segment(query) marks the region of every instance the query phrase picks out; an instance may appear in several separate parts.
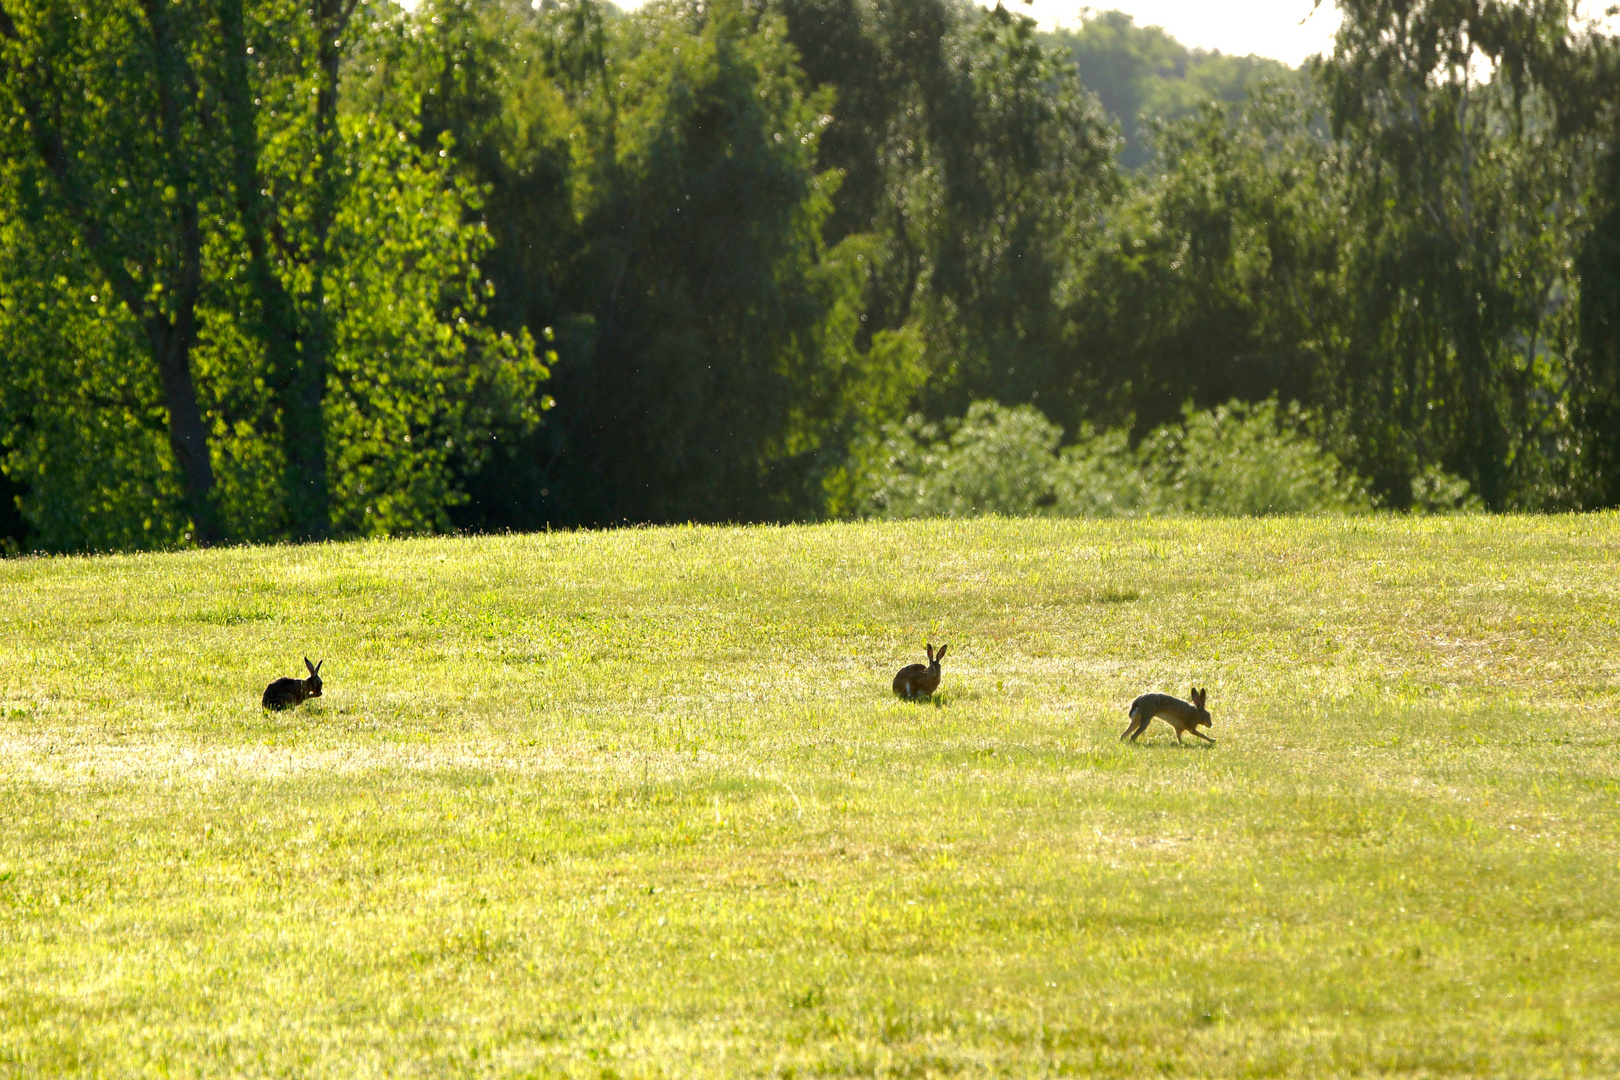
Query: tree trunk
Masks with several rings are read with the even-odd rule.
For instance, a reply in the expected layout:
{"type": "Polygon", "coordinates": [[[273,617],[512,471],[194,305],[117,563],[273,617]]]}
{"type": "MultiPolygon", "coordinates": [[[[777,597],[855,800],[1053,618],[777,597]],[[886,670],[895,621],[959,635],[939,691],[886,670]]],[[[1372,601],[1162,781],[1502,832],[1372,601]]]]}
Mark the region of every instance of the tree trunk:
{"type": "Polygon", "coordinates": [[[290,530],[300,539],[322,539],[330,533],[322,397],[317,388],[311,403],[304,358],[312,351],[324,357],[303,332],[297,306],[272,265],[268,202],[261,193],[264,186],[248,65],[242,0],[221,0],[218,7],[225,53],[225,98],[232,153],[232,191],[249,251],[248,282],[257,303],[256,330],[266,349],[268,365],[280,404],[283,453],[284,510],[290,530]]]}
{"type": "Polygon", "coordinates": [[[146,322],[168,409],[170,443],[185,480],[189,508],[199,544],[214,544],[222,537],[213,495],[214,481],[207,435],[189,362],[197,334],[195,309],[201,290],[201,232],[197,197],[188,150],[182,141],[180,108],[187,95],[182,58],[172,37],[166,0],[144,0],[156,63],[159,112],[168,173],[176,192],[177,245],[181,269],[171,287],[175,311],[167,320],[154,307],[146,322]]]}
{"type": "Polygon", "coordinates": [[[342,40],[358,0],[317,0],[312,12],[316,41],[315,139],[313,233],[306,255],[310,266],[309,289],[298,299],[304,315],[296,360],[282,389],[285,478],[291,515],[300,534],[313,540],[330,533],[330,496],[326,466],[327,444],[324,403],[331,332],[326,313],[328,242],[339,199],[338,180],[342,137],[338,127],[338,101],[342,40]]]}
{"type": "Polygon", "coordinates": [[[158,367],[167,412],[169,444],[180,469],[186,493],[187,510],[193,522],[196,542],[205,546],[216,543],[222,538],[212,496],[215,480],[212,467],[206,426],[199,405],[189,360],[195,340],[195,327],[187,325],[183,330],[158,317],[151,317],[146,322],[147,337],[158,367]]]}

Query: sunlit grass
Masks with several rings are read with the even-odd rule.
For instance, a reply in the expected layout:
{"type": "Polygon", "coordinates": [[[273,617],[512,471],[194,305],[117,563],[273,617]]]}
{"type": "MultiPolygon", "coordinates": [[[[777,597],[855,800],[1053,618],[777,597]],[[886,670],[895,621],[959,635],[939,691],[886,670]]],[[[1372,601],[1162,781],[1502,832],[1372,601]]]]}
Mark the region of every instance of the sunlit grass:
{"type": "Polygon", "coordinates": [[[1620,517],[1097,523],[1026,521],[735,529],[692,528],[0,562],[0,1073],[176,1076],[940,1074],[1605,1076],[1620,1073],[1620,517]],[[1117,743],[1132,696],[1207,684],[1217,747],[1179,747],[1160,721],[1132,748],[1117,743]],[[893,671],[922,657],[924,641],[950,644],[939,702],[910,705],[889,694],[893,671]],[[259,709],[265,683],[302,672],[302,656],[324,660],[325,697],[283,715],[259,709]]]}

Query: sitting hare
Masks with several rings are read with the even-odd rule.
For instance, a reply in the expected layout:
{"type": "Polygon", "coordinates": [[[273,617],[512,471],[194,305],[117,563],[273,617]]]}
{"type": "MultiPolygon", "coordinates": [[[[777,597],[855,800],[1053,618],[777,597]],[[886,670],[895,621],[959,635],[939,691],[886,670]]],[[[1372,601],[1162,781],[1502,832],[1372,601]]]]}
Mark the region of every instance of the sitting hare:
{"type": "Polygon", "coordinates": [[[1162,718],[1175,729],[1178,744],[1182,743],[1182,734],[1189,731],[1212,745],[1216,742],[1195,729],[1200,726],[1211,727],[1212,721],[1205,707],[1207,689],[1193,688],[1191,692],[1192,702],[1188,702],[1163,693],[1148,693],[1135,698],[1129,710],[1129,725],[1120,737],[1123,741],[1128,735],[1133,743],[1155,717],[1162,718]]]}
{"type": "Polygon", "coordinates": [[[322,683],[318,673],[322,663],[312,665],[306,656],[304,661],[310,673],[309,679],[281,678],[269,684],[263,693],[262,708],[278,711],[296,707],[308,698],[322,696],[322,683]]]}
{"type": "Polygon", "coordinates": [[[893,691],[902,698],[928,697],[932,695],[938,687],[941,679],[940,663],[949,647],[942,645],[936,654],[930,643],[926,647],[929,664],[914,663],[904,667],[894,676],[893,691]]]}

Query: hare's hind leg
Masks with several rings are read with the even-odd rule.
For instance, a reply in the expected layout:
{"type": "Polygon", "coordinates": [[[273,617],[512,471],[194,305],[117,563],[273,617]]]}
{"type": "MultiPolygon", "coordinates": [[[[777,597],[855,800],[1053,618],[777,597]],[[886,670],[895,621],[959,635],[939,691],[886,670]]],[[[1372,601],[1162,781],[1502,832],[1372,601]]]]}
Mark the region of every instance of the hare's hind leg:
{"type": "Polygon", "coordinates": [[[1120,737],[1123,742],[1128,735],[1131,742],[1135,742],[1137,738],[1146,728],[1152,719],[1151,714],[1144,716],[1132,712],[1129,716],[1130,723],[1120,737]]]}

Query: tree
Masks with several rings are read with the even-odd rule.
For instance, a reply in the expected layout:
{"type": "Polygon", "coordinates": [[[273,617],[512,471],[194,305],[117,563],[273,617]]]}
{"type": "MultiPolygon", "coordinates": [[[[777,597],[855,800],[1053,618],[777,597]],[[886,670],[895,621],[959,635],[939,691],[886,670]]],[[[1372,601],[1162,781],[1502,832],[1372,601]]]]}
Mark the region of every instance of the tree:
{"type": "Polygon", "coordinates": [[[949,373],[929,387],[932,411],[958,412],[974,398],[989,397],[1008,403],[1041,400],[1061,378],[1053,365],[1063,328],[1058,290],[1116,185],[1112,164],[1113,139],[1098,108],[1070,65],[1041,45],[1033,21],[998,6],[953,42],[951,90],[928,109],[932,152],[922,159],[924,174],[912,189],[923,197],[909,208],[927,250],[923,315],[929,344],[949,373]]]}
{"type": "Polygon", "coordinates": [[[340,68],[346,53],[344,44],[360,0],[308,0],[268,5],[255,12],[254,34],[249,34],[242,0],[218,0],[218,75],[230,139],[229,188],[248,255],[247,277],[254,328],[262,346],[279,407],[283,465],[282,488],[286,525],[296,539],[319,539],[331,532],[325,397],[333,334],[326,309],[330,235],[342,196],[342,140],[339,121],[340,68]],[[268,100],[312,101],[312,109],[292,124],[274,125],[262,133],[253,103],[268,100]],[[277,274],[290,266],[295,273],[277,274]]]}
{"type": "Polygon", "coordinates": [[[1082,82],[1098,99],[1123,136],[1118,152],[1120,165],[1131,172],[1153,163],[1152,123],[1173,122],[1193,115],[1205,101],[1216,101],[1240,107],[1250,89],[1264,82],[1287,87],[1298,82],[1296,73],[1280,62],[1256,56],[1230,56],[1186,48],[1158,26],[1137,27],[1131,16],[1116,10],[1084,15],[1076,29],[1060,29],[1045,36],[1049,47],[1067,53],[1078,67],[1082,82]]]}
{"type": "Polygon", "coordinates": [[[836,93],[819,164],[846,174],[832,218],[836,236],[870,233],[876,246],[866,292],[866,334],[906,328],[921,339],[931,372],[920,403],[931,416],[958,412],[974,399],[990,396],[1008,402],[1037,399],[1057,381],[1050,364],[1062,329],[1057,288],[1115,181],[1110,159],[1113,141],[1100,112],[1064,55],[1044,47],[1032,21],[998,6],[987,13],[937,0],[902,0],[841,6],[832,0],[780,0],[794,44],[805,57],[808,73],[836,93]]]}
{"type": "Polygon", "coordinates": [[[1590,486],[1592,504],[1610,507],[1620,505],[1620,138],[1610,145],[1594,200],[1594,219],[1579,250],[1576,271],[1580,281],[1579,337],[1572,367],[1572,394],[1577,420],[1583,433],[1583,474],[1590,486]]]}
{"type": "Polygon", "coordinates": [[[608,94],[575,100],[593,135],[584,223],[586,238],[572,285],[576,306],[593,315],[594,343],[588,365],[561,372],[558,397],[572,407],[565,430],[571,444],[558,476],[587,520],[619,515],[635,520],[784,518],[811,511],[815,454],[795,437],[795,423],[822,367],[848,358],[849,343],[828,339],[831,326],[849,327],[838,310],[856,299],[838,290],[848,279],[823,272],[821,234],[833,181],[812,169],[825,104],[805,92],[779,22],[768,16],[755,26],[739,5],[654,6],[625,24],[608,59],[608,94]]]}
{"type": "MultiPolygon", "coordinates": [[[[521,0],[429,0],[408,20],[400,20],[370,42],[353,87],[355,106],[412,129],[417,146],[433,154],[447,136],[449,160],[484,191],[478,214],[494,241],[478,262],[495,295],[487,300],[489,325],[505,333],[527,332],[549,343],[565,364],[584,361],[592,337],[590,313],[572,309],[565,298],[572,261],[584,242],[577,202],[583,199],[587,135],[563,88],[603,90],[602,52],[605,39],[600,6],[587,2],[538,14],[521,0]]],[[[564,430],[554,424],[502,442],[477,472],[462,478],[469,498],[451,510],[456,526],[469,529],[538,528],[559,517],[561,493],[550,478],[564,430]]]]}
{"type": "Polygon", "coordinates": [[[114,4],[83,10],[42,2],[0,26],[9,114],[0,180],[14,209],[0,220],[0,408],[8,418],[6,471],[26,482],[25,508],[38,543],[55,548],[154,546],[192,540],[306,538],[351,533],[449,527],[447,513],[500,434],[521,435],[537,423],[544,372],[526,335],[506,336],[482,326],[489,285],[476,268],[488,235],[474,217],[479,194],[447,170],[447,146],[421,147],[408,129],[342,107],[338,77],[345,53],[399,18],[351,0],[305,5],[218,0],[214,5],[114,4]],[[168,427],[168,454],[151,443],[154,422],[168,427]]]}
{"type": "Polygon", "coordinates": [[[39,215],[0,198],[0,436],[4,436],[5,472],[21,481],[18,497],[29,544],[54,550],[101,550],[164,546],[180,542],[191,526],[184,484],[173,453],[163,389],[140,323],[104,289],[104,282],[76,230],[59,216],[39,215]]]}
{"type": "Polygon", "coordinates": [[[1155,128],[1156,165],[1135,177],[1126,195],[1112,207],[1100,236],[1082,252],[1075,275],[1066,285],[1069,329],[1063,354],[1065,380],[1044,397],[1050,413],[1073,430],[1083,423],[1132,426],[1136,436],[1177,417],[1186,401],[1207,409],[1233,398],[1311,401],[1342,315],[1338,253],[1342,240],[1342,177],[1335,150],[1312,132],[1310,102],[1293,89],[1261,86],[1242,108],[1208,102],[1193,116],[1155,128]]]}
{"type": "Polygon", "coordinates": [[[830,243],[825,228],[839,180],[815,166],[818,142],[829,124],[825,96],[808,93],[779,16],[733,4],[654,4],[629,17],[614,17],[589,0],[535,12],[524,5],[446,0],[426,5],[378,61],[376,100],[417,101],[422,133],[441,130],[454,139],[452,154],[484,184],[499,244],[486,262],[496,285],[496,316],[556,339],[558,419],[496,461],[463,519],[477,526],[660,520],[818,517],[840,498],[856,434],[900,413],[920,374],[910,337],[861,335],[860,295],[874,252],[864,235],[830,243]]]}
{"type": "Polygon", "coordinates": [[[1556,92],[1561,80],[1578,67],[1583,43],[1571,29],[1572,10],[1561,0],[1523,4],[1489,0],[1347,0],[1333,58],[1316,66],[1334,128],[1348,155],[1350,217],[1345,272],[1359,290],[1330,407],[1358,444],[1354,455],[1378,488],[1396,501],[1425,463],[1437,462],[1467,479],[1490,509],[1567,504],[1577,499],[1569,457],[1556,448],[1573,445],[1563,400],[1575,324],[1568,260],[1593,157],[1583,146],[1590,135],[1567,108],[1575,96],[1556,92]]]}
{"type": "Polygon", "coordinates": [[[212,157],[205,103],[187,84],[187,58],[201,29],[198,10],[148,0],[74,7],[61,2],[21,6],[0,2],[0,92],[5,95],[10,186],[21,219],[80,247],[108,302],[119,304],[140,329],[148,358],[159,377],[171,451],[183,479],[186,510],[199,543],[221,538],[208,433],[200,408],[191,360],[198,333],[197,307],[202,289],[203,203],[209,194],[205,165],[212,157]]]}

